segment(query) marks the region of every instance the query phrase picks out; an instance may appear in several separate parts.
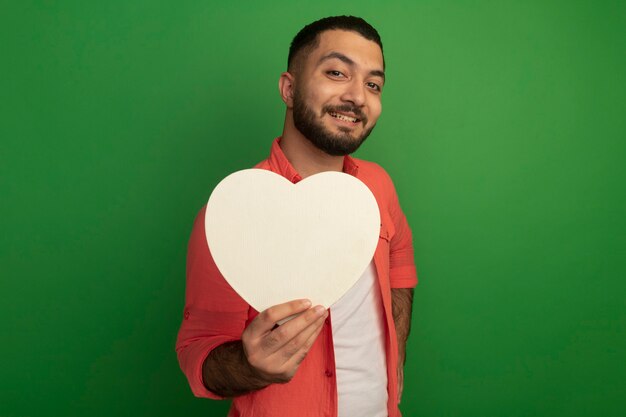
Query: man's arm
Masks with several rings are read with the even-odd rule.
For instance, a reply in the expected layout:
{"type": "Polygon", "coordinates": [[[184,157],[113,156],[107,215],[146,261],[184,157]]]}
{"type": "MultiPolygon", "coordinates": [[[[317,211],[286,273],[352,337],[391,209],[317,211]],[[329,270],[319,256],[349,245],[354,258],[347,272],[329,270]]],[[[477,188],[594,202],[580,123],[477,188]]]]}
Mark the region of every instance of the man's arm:
{"type": "Polygon", "coordinates": [[[284,383],[290,381],[311,347],[322,328],[328,313],[322,306],[310,307],[310,302],[302,299],[269,308],[258,315],[243,332],[241,341],[227,342],[213,349],[203,363],[202,372],[204,384],[208,390],[223,397],[234,397],[263,388],[272,383],[284,383]],[[295,314],[300,315],[277,327],[276,323],[295,314]]]}
{"type": "Polygon", "coordinates": [[[402,395],[403,385],[403,372],[406,355],[406,344],[410,330],[411,324],[412,308],[413,292],[413,288],[391,288],[392,302],[392,313],[396,329],[399,355],[398,362],[398,403],[402,395]]]}

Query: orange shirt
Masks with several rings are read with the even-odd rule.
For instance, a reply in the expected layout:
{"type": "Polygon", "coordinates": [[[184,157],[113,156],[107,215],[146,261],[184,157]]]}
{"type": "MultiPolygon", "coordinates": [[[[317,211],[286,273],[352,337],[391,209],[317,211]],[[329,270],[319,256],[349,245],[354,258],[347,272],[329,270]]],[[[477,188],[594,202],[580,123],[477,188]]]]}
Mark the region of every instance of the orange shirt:
{"type": "MultiPolygon", "coordinates": [[[[258,313],[252,308],[233,290],[220,273],[211,256],[205,237],[204,218],[204,207],[195,220],[188,247],[186,300],[183,318],[176,345],[179,362],[195,396],[217,399],[222,398],[207,390],[202,381],[202,364],[212,349],[228,341],[239,340],[244,329],[258,313]]],[[[382,296],[386,328],[386,354],[388,381],[388,403],[389,417],[401,417],[397,404],[398,390],[397,374],[398,352],[396,335],[391,306],[391,288],[411,288],[418,284],[413,256],[412,235],[399,203],[392,181],[386,172],[377,164],[345,156],[343,171],[358,178],[370,188],[378,203],[381,216],[381,226],[378,245],[373,256],[382,296]]],[[[263,389],[234,398],[229,417],[258,417],[295,416],[304,417],[337,416],[337,395],[330,315],[324,327],[291,381],[285,384],[273,384],[263,389]]],[[[302,179],[279,148],[280,137],[273,142],[269,158],[255,167],[273,171],[296,183],[302,179]]]]}

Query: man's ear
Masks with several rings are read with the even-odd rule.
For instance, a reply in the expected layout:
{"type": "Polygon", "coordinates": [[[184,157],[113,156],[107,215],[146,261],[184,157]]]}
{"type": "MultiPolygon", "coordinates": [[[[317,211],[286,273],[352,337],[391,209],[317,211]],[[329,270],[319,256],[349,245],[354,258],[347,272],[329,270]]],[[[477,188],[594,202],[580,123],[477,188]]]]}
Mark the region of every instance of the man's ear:
{"type": "Polygon", "coordinates": [[[280,76],[279,81],[279,90],[281,98],[288,108],[293,108],[294,81],[294,77],[291,73],[287,72],[283,72],[280,76]]]}

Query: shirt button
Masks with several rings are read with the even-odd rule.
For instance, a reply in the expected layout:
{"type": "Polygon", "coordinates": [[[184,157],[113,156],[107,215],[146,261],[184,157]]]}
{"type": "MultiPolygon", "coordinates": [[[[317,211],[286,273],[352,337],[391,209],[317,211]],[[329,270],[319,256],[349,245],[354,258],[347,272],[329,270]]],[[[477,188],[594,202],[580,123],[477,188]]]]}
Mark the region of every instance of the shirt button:
{"type": "Polygon", "coordinates": [[[325,321],[326,325],[329,325],[330,323],[330,322],[329,318],[326,318],[325,321]]]}
{"type": "Polygon", "coordinates": [[[330,378],[331,377],[333,376],[333,372],[330,370],[326,370],[325,372],[325,376],[330,378]]]}
{"type": "Polygon", "coordinates": [[[190,315],[189,311],[185,311],[184,314],[185,321],[186,320],[188,320],[190,315]]]}

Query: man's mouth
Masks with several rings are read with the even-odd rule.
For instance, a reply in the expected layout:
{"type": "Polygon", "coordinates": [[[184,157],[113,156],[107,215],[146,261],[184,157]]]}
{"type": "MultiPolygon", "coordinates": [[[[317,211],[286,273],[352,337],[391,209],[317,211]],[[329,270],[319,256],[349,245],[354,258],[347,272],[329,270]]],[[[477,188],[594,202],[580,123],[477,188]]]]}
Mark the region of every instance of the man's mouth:
{"type": "Polygon", "coordinates": [[[351,116],[336,112],[332,111],[329,111],[329,114],[334,118],[344,121],[352,123],[356,123],[360,121],[360,119],[351,116]]]}

